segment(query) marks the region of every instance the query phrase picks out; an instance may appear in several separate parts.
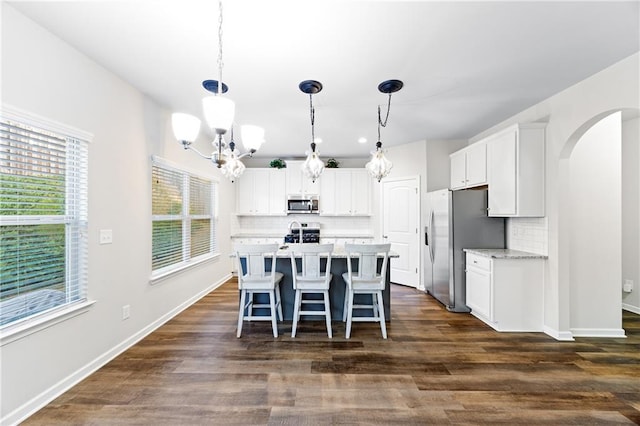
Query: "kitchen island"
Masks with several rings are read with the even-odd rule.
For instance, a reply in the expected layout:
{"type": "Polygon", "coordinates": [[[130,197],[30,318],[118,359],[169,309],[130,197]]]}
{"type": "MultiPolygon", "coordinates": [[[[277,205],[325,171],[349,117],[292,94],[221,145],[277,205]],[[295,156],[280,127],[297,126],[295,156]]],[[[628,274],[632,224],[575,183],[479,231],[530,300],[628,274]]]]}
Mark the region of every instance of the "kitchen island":
{"type": "MultiPolygon", "coordinates": [[[[347,272],[347,255],[343,246],[335,246],[332,256],[331,267],[332,278],[329,292],[332,321],[342,321],[346,285],[341,275],[347,272]]],[[[292,273],[290,257],[290,249],[296,244],[289,244],[281,247],[276,254],[276,270],[284,275],[280,285],[283,313],[284,320],[293,320],[295,293],[293,286],[292,273]]],[[[383,300],[386,322],[390,321],[390,261],[386,272],[385,287],[383,294],[383,300]]],[[[370,316],[372,311],[355,309],[353,316],[370,316]]],[[[367,295],[356,295],[355,302],[359,302],[361,298],[363,302],[370,303],[371,298],[367,295]]],[[[254,295],[256,301],[267,303],[268,299],[266,294],[254,295]]],[[[303,316],[302,320],[316,319],[324,321],[324,316],[303,316]]],[[[389,252],[389,259],[399,257],[397,253],[389,252]]],[[[381,267],[383,256],[379,255],[378,260],[378,266],[381,267]]],[[[268,269],[272,266],[268,259],[268,269]]],[[[324,260],[321,266],[324,270],[325,265],[324,260]]],[[[260,309],[254,310],[260,315],[260,309]]],[[[358,270],[354,263],[354,271],[358,270]]]]}

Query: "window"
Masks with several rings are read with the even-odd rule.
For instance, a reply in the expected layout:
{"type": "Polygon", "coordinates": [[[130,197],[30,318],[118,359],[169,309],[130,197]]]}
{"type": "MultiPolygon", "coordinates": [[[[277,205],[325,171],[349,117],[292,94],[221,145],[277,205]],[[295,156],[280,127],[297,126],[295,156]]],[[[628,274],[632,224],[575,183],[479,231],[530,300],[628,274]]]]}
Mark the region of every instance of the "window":
{"type": "Polygon", "coordinates": [[[216,186],[212,180],[180,169],[163,160],[154,157],[152,168],[152,278],[180,269],[213,256],[216,248],[214,211],[216,186]]]}
{"type": "Polygon", "coordinates": [[[41,317],[86,300],[87,274],[87,194],[88,141],[77,137],[81,132],[75,133],[43,119],[4,110],[0,116],[0,328],[24,322],[37,316],[41,317]]]}

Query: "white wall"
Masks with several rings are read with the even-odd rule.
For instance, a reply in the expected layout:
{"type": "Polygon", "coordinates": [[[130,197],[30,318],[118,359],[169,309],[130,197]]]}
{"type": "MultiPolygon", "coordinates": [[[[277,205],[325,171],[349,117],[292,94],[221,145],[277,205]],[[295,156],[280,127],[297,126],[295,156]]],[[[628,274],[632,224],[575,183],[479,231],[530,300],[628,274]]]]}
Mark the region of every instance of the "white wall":
{"type": "MultiPolygon", "coordinates": [[[[467,145],[467,140],[431,141],[424,140],[388,148],[387,156],[393,163],[393,168],[388,178],[419,176],[421,192],[420,197],[420,208],[419,229],[423,230],[426,223],[427,199],[425,193],[450,187],[450,165],[449,154],[461,149],[467,145]]],[[[424,290],[424,267],[423,262],[425,251],[424,232],[420,232],[420,251],[414,255],[419,256],[415,264],[419,265],[420,276],[419,288],[424,290]]],[[[379,224],[380,230],[383,224],[379,224]]]]}
{"type": "Polygon", "coordinates": [[[572,339],[570,319],[570,246],[569,241],[570,217],[565,213],[570,211],[567,207],[570,198],[568,157],[573,146],[588,127],[610,112],[622,109],[639,110],[640,106],[639,94],[640,90],[639,80],[640,70],[639,60],[640,54],[637,53],[532,107],[525,110],[473,137],[471,141],[476,141],[512,124],[522,122],[547,121],[546,134],[546,203],[549,238],[549,257],[545,266],[545,312],[544,323],[546,332],[559,339],[572,339]]]}
{"type": "MultiPolygon", "coordinates": [[[[21,109],[94,134],[89,151],[89,297],[97,302],[86,313],[2,346],[0,424],[13,423],[78,381],[207,291],[225,280],[231,272],[228,215],[221,214],[218,229],[221,257],[150,286],[151,240],[150,157],[155,154],[204,173],[219,176],[209,163],[183,151],[173,139],[169,125],[169,112],[148,100],[138,91],[2,2],[2,102],[21,109]],[[97,239],[100,229],[113,229],[113,245],[99,245],[97,239]],[[122,307],[130,304],[131,318],[121,321],[122,307]]],[[[235,202],[231,184],[221,180],[220,197],[223,207],[235,202]]]]}
{"type": "Polygon", "coordinates": [[[468,140],[440,140],[438,141],[428,141],[426,145],[426,176],[426,186],[423,186],[423,192],[430,192],[443,189],[450,188],[450,160],[449,155],[467,146],[468,140]]]}
{"type": "Polygon", "coordinates": [[[632,293],[622,293],[622,302],[624,308],[634,312],[640,314],[640,183],[640,118],[635,118],[623,121],[622,126],[622,279],[632,279],[634,286],[632,293]]]}
{"type": "Polygon", "coordinates": [[[571,191],[570,210],[571,223],[570,246],[570,322],[573,335],[616,334],[623,335],[621,328],[621,228],[621,112],[606,117],[588,130],[580,139],[571,153],[570,162],[570,187],[571,191]]]}

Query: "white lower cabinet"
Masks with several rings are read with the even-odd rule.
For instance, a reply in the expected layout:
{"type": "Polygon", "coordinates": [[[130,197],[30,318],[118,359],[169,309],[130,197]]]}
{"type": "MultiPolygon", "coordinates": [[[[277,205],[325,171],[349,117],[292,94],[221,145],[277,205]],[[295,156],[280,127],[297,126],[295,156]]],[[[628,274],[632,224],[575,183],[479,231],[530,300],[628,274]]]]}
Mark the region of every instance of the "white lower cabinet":
{"type": "Polygon", "coordinates": [[[543,331],[543,258],[492,258],[466,252],[466,304],[472,310],[472,314],[498,331],[524,332],[543,331]]]}

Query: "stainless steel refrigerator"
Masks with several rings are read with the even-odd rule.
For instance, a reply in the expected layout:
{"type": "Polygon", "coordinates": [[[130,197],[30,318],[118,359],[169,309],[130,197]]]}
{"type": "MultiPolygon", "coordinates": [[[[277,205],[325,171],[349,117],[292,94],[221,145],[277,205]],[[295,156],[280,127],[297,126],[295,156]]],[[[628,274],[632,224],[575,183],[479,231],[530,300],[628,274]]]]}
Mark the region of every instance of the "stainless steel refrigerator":
{"type": "Polygon", "coordinates": [[[425,288],[427,292],[446,306],[448,310],[455,312],[469,312],[470,310],[466,305],[465,258],[464,248],[505,248],[505,219],[487,217],[487,203],[488,197],[486,188],[453,191],[446,189],[427,193],[427,214],[425,230],[425,242],[426,246],[424,264],[425,288]]]}

